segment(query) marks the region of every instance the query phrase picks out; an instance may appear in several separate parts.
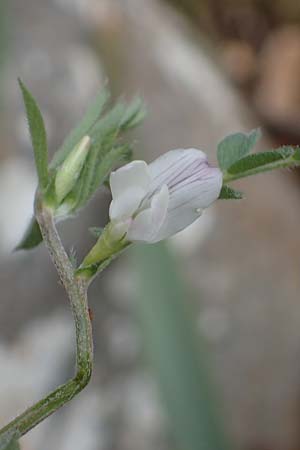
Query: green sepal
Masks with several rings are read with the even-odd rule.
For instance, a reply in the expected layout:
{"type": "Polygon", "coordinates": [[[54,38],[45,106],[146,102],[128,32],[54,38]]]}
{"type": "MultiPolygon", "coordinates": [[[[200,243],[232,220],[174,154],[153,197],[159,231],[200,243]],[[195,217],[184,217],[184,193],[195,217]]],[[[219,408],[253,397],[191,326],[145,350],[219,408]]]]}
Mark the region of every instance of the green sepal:
{"type": "Polygon", "coordinates": [[[121,145],[111,149],[105,154],[105,143],[102,148],[96,144],[91,147],[90,152],[80,178],[74,189],[71,193],[69,197],[73,205],[73,210],[74,212],[86,205],[96,191],[105,181],[114,167],[123,161],[128,162],[131,158],[132,151],[129,145],[121,145]]]}
{"type": "Polygon", "coordinates": [[[139,125],[144,119],[147,113],[144,102],[143,101],[140,97],[135,97],[126,109],[120,125],[120,128],[123,130],[133,128],[139,125]]]}
{"type": "Polygon", "coordinates": [[[33,248],[39,245],[43,240],[39,225],[34,217],[31,220],[29,225],[21,241],[14,250],[28,250],[33,248]]]}
{"type": "Polygon", "coordinates": [[[102,227],[91,227],[90,226],[89,231],[92,235],[94,237],[98,239],[101,235],[103,232],[104,228],[102,227]]]}
{"type": "Polygon", "coordinates": [[[237,190],[235,190],[230,187],[226,185],[223,185],[219,196],[219,199],[230,199],[239,200],[244,198],[244,194],[241,192],[237,190]]]}
{"type": "Polygon", "coordinates": [[[68,155],[78,143],[85,135],[89,134],[89,131],[99,118],[103,110],[109,99],[110,95],[108,89],[104,87],[98,94],[93,102],[87,110],[79,125],[74,128],[66,138],[61,146],[54,155],[53,159],[50,164],[50,168],[53,169],[58,167],[65,160],[68,155]]]}
{"type": "Polygon", "coordinates": [[[110,111],[108,111],[104,117],[96,123],[94,125],[90,130],[89,134],[94,141],[102,140],[104,135],[110,132],[115,132],[116,136],[119,132],[123,132],[133,128],[139,125],[146,116],[146,109],[144,104],[142,100],[138,98],[133,99],[131,103],[127,104],[123,101],[119,101],[110,111]]]}
{"type": "Polygon", "coordinates": [[[145,110],[143,102],[138,97],[128,105],[122,102],[117,103],[112,109],[91,128],[89,132],[92,142],[86,162],[79,180],[74,189],[66,199],[73,205],[72,211],[75,212],[86,205],[96,191],[106,180],[112,170],[120,163],[130,161],[132,157],[132,150],[130,145],[118,143],[119,134],[133,127],[138,125],[145,115],[145,110]]]}
{"type": "Polygon", "coordinates": [[[27,117],[32,144],[34,152],[35,163],[37,171],[39,184],[40,188],[44,191],[47,187],[49,179],[48,172],[48,153],[46,131],[42,115],[36,102],[33,96],[19,78],[19,84],[21,89],[26,110],[27,117]]]}
{"type": "Polygon", "coordinates": [[[226,171],[230,174],[234,174],[241,173],[267,165],[273,163],[277,161],[286,159],[294,156],[295,152],[294,148],[288,146],[284,146],[276,150],[268,151],[249,155],[241,159],[230,166],[226,171]]]}
{"type": "Polygon", "coordinates": [[[128,242],[120,250],[116,252],[112,255],[106,258],[100,262],[96,264],[85,266],[80,266],[76,271],[76,275],[78,275],[83,276],[91,281],[104,270],[116,259],[132,244],[128,242]]]}
{"type": "Polygon", "coordinates": [[[224,171],[228,169],[234,163],[249,153],[253,148],[261,137],[261,133],[260,129],[255,129],[248,134],[242,133],[238,133],[232,134],[224,138],[218,145],[217,152],[217,156],[220,168],[224,171]]]}
{"type": "Polygon", "coordinates": [[[106,226],[95,244],[89,252],[85,257],[80,267],[82,269],[86,268],[90,266],[97,265],[101,264],[105,260],[109,258],[124,248],[127,244],[127,242],[124,238],[124,234],[117,234],[114,230],[114,226],[109,222],[107,226],[106,226]]]}
{"type": "Polygon", "coordinates": [[[125,234],[121,231],[116,229],[115,225],[108,223],[100,235],[97,241],[85,257],[79,268],[77,269],[76,273],[86,276],[88,278],[94,277],[98,273],[104,269],[117,256],[126,248],[131,244],[126,238],[125,234]]]}

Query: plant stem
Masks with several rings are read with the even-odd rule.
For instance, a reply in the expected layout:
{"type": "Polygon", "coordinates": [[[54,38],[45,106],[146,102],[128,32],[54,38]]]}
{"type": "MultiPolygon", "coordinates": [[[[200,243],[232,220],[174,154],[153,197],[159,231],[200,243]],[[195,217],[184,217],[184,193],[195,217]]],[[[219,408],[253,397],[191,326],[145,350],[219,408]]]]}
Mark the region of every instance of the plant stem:
{"type": "Polygon", "coordinates": [[[17,439],[26,433],[73,398],[77,394],[88,384],[92,373],[93,353],[92,332],[90,319],[88,310],[87,293],[88,281],[79,275],[75,276],[75,271],[63,246],[55,226],[52,211],[50,208],[43,204],[41,197],[37,194],[35,205],[35,214],[40,227],[43,238],[52,260],[69,297],[74,318],[76,330],[76,347],[77,351],[76,360],[76,372],[74,378],[62,385],[28,409],[3,428],[0,432],[0,450],[1,448],[1,443],[6,441],[10,437],[17,439]]]}

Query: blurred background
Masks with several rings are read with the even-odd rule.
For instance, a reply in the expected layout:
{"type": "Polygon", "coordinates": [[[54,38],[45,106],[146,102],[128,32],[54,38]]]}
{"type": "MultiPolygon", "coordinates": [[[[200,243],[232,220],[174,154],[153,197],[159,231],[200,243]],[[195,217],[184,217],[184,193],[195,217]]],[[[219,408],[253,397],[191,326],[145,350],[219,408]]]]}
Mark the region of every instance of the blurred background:
{"type": "MultiPolygon", "coordinates": [[[[149,161],[171,148],[198,147],[208,153],[211,161],[215,163],[216,145],[225,134],[263,126],[265,138],[260,147],[266,149],[284,144],[298,144],[300,139],[300,3],[295,0],[77,0],[0,0],[0,210],[0,425],[4,424],[17,413],[72,375],[74,363],[73,325],[65,294],[43,246],[32,252],[12,252],[31,216],[36,177],[17,77],[21,77],[37,98],[46,121],[50,147],[54,152],[108,77],[114,98],[124,94],[128,98],[137,92],[143,96],[149,109],[145,124],[134,132],[136,157],[149,161]]],[[[235,202],[218,201],[197,223],[167,242],[188,295],[182,299],[193,309],[201,353],[201,361],[209,366],[209,377],[218,405],[217,410],[232,447],[242,450],[295,450],[300,448],[300,234],[300,173],[294,170],[274,173],[236,183],[246,194],[246,200],[235,202]]],[[[157,302],[152,317],[147,308],[139,308],[145,301],[135,289],[140,256],[126,254],[95,281],[90,290],[90,304],[94,315],[95,370],[91,384],[78,399],[21,439],[22,449],[95,450],[167,450],[177,448],[167,423],[167,415],[161,403],[155,372],[149,368],[143,333],[148,321],[161,316],[157,302]]],[[[67,249],[75,245],[79,260],[94,241],[87,231],[89,226],[100,226],[106,223],[110,194],[103,188],[81,216],[59,226],[67,249]]],[[[166,269],[161,257],[161,274],[166,269]]]]}

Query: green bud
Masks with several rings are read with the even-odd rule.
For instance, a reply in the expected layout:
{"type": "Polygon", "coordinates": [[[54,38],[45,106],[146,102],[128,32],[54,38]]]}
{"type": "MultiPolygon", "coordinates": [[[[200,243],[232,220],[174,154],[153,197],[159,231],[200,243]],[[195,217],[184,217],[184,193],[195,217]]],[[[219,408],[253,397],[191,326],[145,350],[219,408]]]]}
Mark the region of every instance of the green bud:
{"type": "Polygon", "coordinates": [[[61,203],[66,196],[74,188],[86,160],[91,143],[90,137],[86,134],[79,142],[70,153],[60,167],[58,168],[55,180],[55,190],[57,199],[59,204],[61,203]]]}

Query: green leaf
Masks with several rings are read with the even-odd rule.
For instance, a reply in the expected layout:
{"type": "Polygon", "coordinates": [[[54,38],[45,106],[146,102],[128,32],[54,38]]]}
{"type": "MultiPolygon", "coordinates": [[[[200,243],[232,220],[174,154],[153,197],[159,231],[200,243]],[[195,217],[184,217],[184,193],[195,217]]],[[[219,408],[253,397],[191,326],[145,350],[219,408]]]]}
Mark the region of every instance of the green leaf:
{"type": "Polygon", "coordinates": [[[70,195],[74,202],[74,211],[84,206],[89,201],[100,185],[104,183],[113,168],[122,161],[126,161],[130,158],[131,150],[128,145],[121,145],[111,149],[111,144],[109,144],[109,149],[106,154],[104,143],[102,146],[98,144],[91,147],[87,161],[79,181],[75,188],[70,195]]]}
{"type": "Polygon", "coordinates": [[[141,121],[145,114],[145,110],[142,101],[136,97],[128,106],[122,102],[118,103],[91,127],[89,132],[92,142],[90,150],[78,182],[75,187],[66,199],[73,205],[73,212],[84,206],[88,202],[100,185],[104,183],[112,169],[118,164],[123,161],[127,161],[131,159],[132,151],[129,145],[120,144],[118,141],[120,132],[124,131],[136,125],[141,121]]]}
{"type": "Polygon", "coordinates": [[[123,102],[119,102],[112,108],[98,121],[91,127],[89,134],[93,142],[96,143],[105,139],[108,135],[112,135],[116,137],[120,131],[120,127],[123,119],[126,114],[126,106],[123,102]]]}
{"type": "Polygon", "coordinates": [[[132,150],[130,146],[126,144],[120,145],[111,149],[109,153],[105,154],[101,160],[98,164],[94,176],[93,183],[91,186],[91,195],[97,190],[100,185],[104,183],[110,173],[116,166],[122,162],[127,162],[131,160],[132,156],[132,150]]]}
{"type": "Polygon", "coordinates": [[[110,95],[108,90],[105,88],[100,91],[91,105],[86,112],[83,118],[80,122],[78,126],[75,127],[67,137],[58,151],[56,152],[50,165],[52,169],[57,167],[65,160],[68,155],[76,145],[85,135],[89,134],[90,129],[96,122],[99,118],[103,110],[109,99],[110,95]]]}
{"type": "Polygon", "coordinates": [[[195,315],[188,301],[186,291],[179,277],[174,259],[169,253],[165,244],[161,243],[157,245],[134,245],[133,266],[137,272],[137,297],[134,303],[138,314],[141,333],[145,343],[146,355],[156,376],[162,399],[168,414],[170,427],[176,442],[174,447],[185,450],[224,450],[228,448],[218,413],[218,409],[211,384],[211,376],[208,369],[207,353],[201,340],[196,331],[195,315]]]}
{"type": "Polygon", "coordinates": [[[145,117],[147,112],[146,111],[145,105],[143,101],[140,97],[137,97],[133,99],[133,101],[129,105],[126,110],[121,122],[120,127],[123,130],[129,129],[137,126],[143,121],[145,117]]]}
{"type": "Polygon", "coordinates": [[[226,185],[223,185],[219,196],[219,199],[235,199],[237,200],[242,199],[244,198],[244,194],[241,192],[237,190],[235,190],[230,187],[226,185]]]}
{"type": "Polygon", "coordinates": [[[35,100],[31,94],[19,78],[19,84],[22,92],[27,115],[28,122],[34,153],[36,167],[38,175],[39,184],[42,190],[45,190],[48,184],[48,157],[47,140],[45,127],[43,119],[41,113],[35,100]]]}
{"type": "Polygon", "coordinates": [[[262,166],[268,165],[277,161],[286,159],[294,155],[295,150],[291,147],[282,147],[276,150],[258,153],[253,154],[245,157],[236,162],[227,169],[227,173],[233,174],[245,172],[262,166]]]}
{"type": "Polygon", "coordinates": [[[117,145],[119,133],[139,124],[145,115],[145,109],[142,101],[137,97],[128,106],[122,102],[117,103],[105,116],[94,125],[90,131],[90,135],[93,143],[79,182],[71,195],[74,200],[74,210],[84,206],[89,200],[102,183],[104,183],[112,169],[122,161],[127,161],[131,159],[132,153],[130,146],[121,144],[117,145]]]}
{"type": "Polygon", "coordinates": [[[84,275],[87,279],[89,278],[90,280],[94,277],[98,275],[103,271],[116,259],[124,252],[126,251],[131,244],[132,243],[127,243],[121,250],[108,257],[102,261],[98,264],[94,264],[86,266],[81,265],[76,271],[76,275],[84,274],[84,275]]]}
{"type": "Polygon", "coordinates": [[[35,218],[33,217],[25,233],[23,238],[16,248],[16,250],[28,250],[33,248],[40,244],[43,240],[41,233],[40,228],[35,218]]]}
{"type": "MultiPolygon", "coordinates": [[[[92,144],[76,185],[69,194],[65,197],[64,201],[70,205],[70,214],[75,212],[86,204],[93,195],[100,185],[105,183],[112,169],[113,169],[122,162],[126,162],[132,159],[132,150],[129,145],[121,143],[119,137],[120,133],[139,124],[145,115],[145,110],[143,102],[139,98],[135,98],[128,106],[123,102],[118,103],[101,118],[99,118],[108,99],[109,95],[108,91],[104,90],[97,97],[93,104],[88,110],[80,124],[72,131],[54,157],[49,167],[54,169],[60,166],[82,137],[87,134],[91,137],[92,144]]],[[[42,242],[42,237],[37,223],[34,218],[17,249],[30,249],[42,242]]],[[[54,170],[51,174],[47,190],[45,194],[46,201],[55,207],[56,198],[55,194],[55,183],[56,175],[54,170]]]]}
{"type": "Polygon", "coordinates": [[[100,120],[91,128],[90,133],[92,140],[96,142],[100,139],[102,140],[105,134],[115,132],[117,136],[117,134],[122,131],[126,131],[140,124],[140,123],[144,118],[146,114],[146,110],[143,101],[137,97],[128,105],[122,101],[120,101],[100,120]]]}
{"type": "Polygon", "coordinates": [[[255,129],[248,134],[240,133],[233,134],[226,137],[218,144],[217,155],[218,160],[220,168],[224,170],[228,169],[231,165],[249,153],[261,137],[261,133],[260,129],[255,129]]]}

